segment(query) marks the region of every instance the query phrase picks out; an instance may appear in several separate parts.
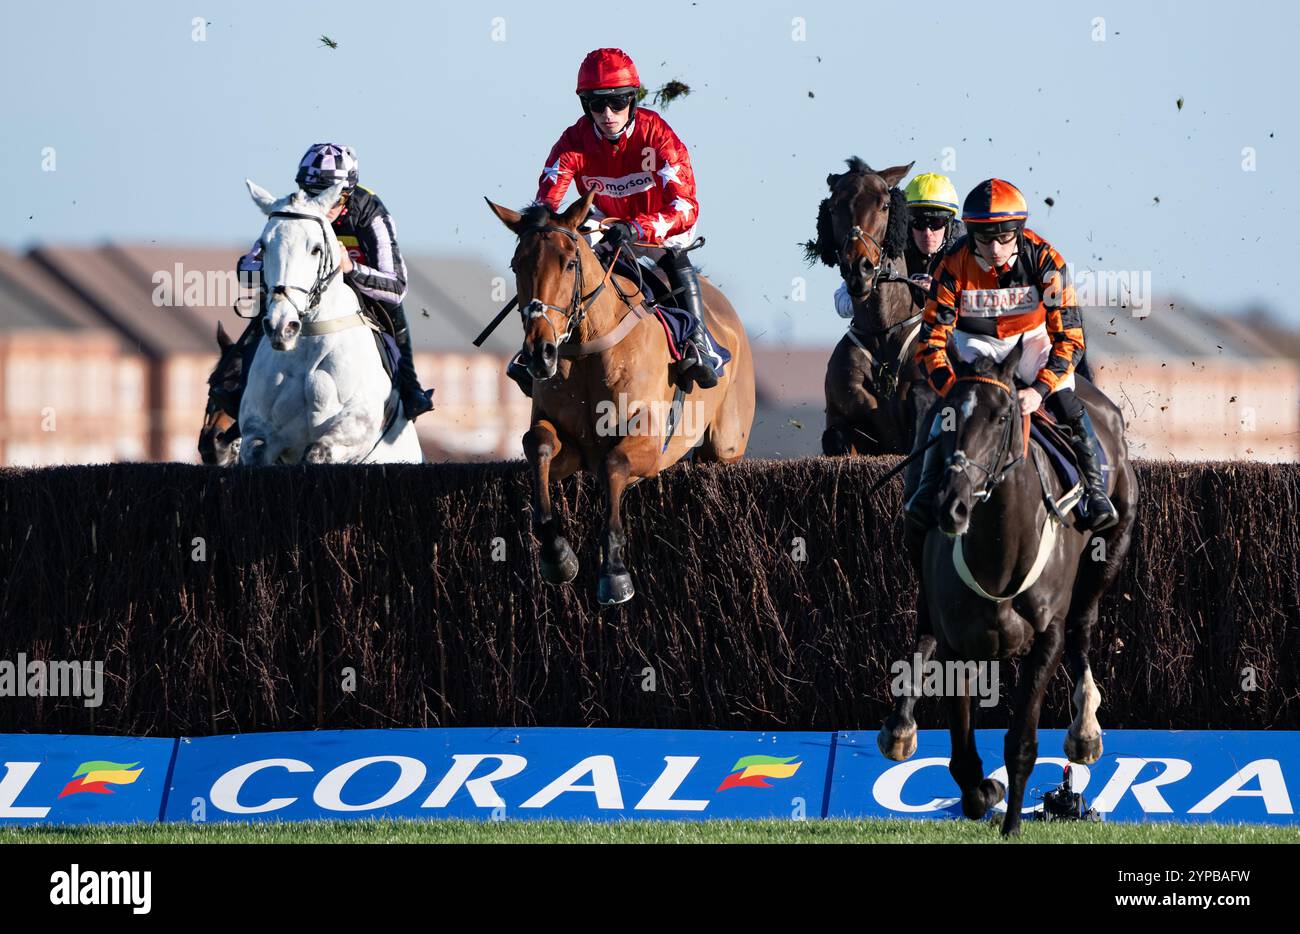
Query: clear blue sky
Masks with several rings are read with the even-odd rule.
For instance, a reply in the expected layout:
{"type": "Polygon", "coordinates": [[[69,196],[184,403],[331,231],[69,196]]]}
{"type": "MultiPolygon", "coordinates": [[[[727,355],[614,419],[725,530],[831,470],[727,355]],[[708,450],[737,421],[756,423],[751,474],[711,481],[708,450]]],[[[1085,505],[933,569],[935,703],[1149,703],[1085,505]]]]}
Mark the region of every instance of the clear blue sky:
{"type": "Polygon", "coordinates": [[[1292,90],[1298,15],[1294,3],[1125,3],[750,3],[662,0],[645,4],[298,2],[55,2],[7,4],[0,170],[9,183],[0,242],[18,250],[37,242],[96,242],[108,239],[251,242],[262,225],[241,184],[245,175],[278,192],[290,191],[296,161],[308,143],[329,139],[351,143],[360,154],[363,181],[379,192],[395,214],[404,250],[478,253],[504,272],[513,241],[481,203],[483,194],[516,207],[530,201],[548,148],[578,113],[573,87],[578,62],[593,47],[618,44],[635,57],[647,86],[678,77],[695,90],[663,112],[692,150],[708,244],[697,260],[726,289],[759,339],[824,344],[843,330],[829,305],[837,274],[804,265],[797,243],[810,236],[827,175],[856,153],[877,168],[917,160],[916,171],[936,169],[945,146],[956,148],[955,184],[962,193],[990,174],[1015,180],[1031,199],[1031,224],[1080,268],[1151,270],[1154,290],[1230,310],[1260,301],[1300,325],[1290,257],[1300,164],[1292,90]],[[808,276],[808,302],[788,301],[793,277],[808,276]],[[206,41],[193,42],[191,18],[210,20],[206,41]],[[57,171],[41,171],[42,149],[55,148],[57,171]],[[1257,151],[1257,171],[1241,171],[1245,146],[1257,151]],[[493,17],[504,17],[506,42],[493,41],[493,17]],[[1106,42],[1092,41],[1096,16],[1105,17],[1106,42]],[[795,16],[806,22],[806,41],[792,40],[795,16]],[[335,51],[320,46],[322,33],[339,42],[335,51]]]}

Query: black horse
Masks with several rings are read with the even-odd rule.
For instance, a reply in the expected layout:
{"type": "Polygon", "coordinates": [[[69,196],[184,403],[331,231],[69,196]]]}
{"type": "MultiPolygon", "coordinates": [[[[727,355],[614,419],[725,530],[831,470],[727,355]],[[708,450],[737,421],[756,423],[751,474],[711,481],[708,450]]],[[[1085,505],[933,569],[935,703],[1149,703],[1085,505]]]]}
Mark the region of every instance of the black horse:
{"type": "MultiPolygon", "coordinates": [[[[1026,782],[1037,758],[1037,727],[1045,690],[1065,655],[1075,684],[1073,699],[1076,713],[1064,746],[1069,761],[1090,764],[1102,755],[1101,729],[1095,716],[1101,700],[1089,667],[1088,654],[1100,599],[1115,578],[1129,548],[1138,497],[1136,477],[1128,455],[1122,412],[1092,384],[1076,376],[1076,394],[1090,411],[1109,464],[1108,492],[1121,518],[1103,533],[1085,533],[1053,518],[1046,497],[1057,503],[1067,492],[1042,457],[1038,444],[1025,444],[1028,421],[1019,412],[1014,378],[1023,347],[1019,342],[1001,365],[983,357],[970,365],[958,364],[958,378],[940,410],[953,422],[942,441],[946,470],[938,495],[938,527],[927,534],[922,561],[916,650],[924,662],[1005,660],[1022,656],[1004,748],[1009,787],[986,777],[975,744],[975,724],[969,691],[945,696],[952,742],[950,771],[961,790],[963,814],[979,820],[1007,794],[1007,812],[1002,825],[1002,835],[1018,834],[1026,782]]],[[[877,743],[889,759],[907,759],[916,749],[915,696],[901,696],[882,728],[877,743]]]]}
{"type": "Polygon", "coordinates": [[[229,466],[236,461],[239,449],[238,400],[242,387],[241,380],[243,365],[242,352],[237,341],[231,340],[219,322],[217,328],[217,339],[221,357],[209,378],[209,393],[198,444],[202,463],[212,466],[229,466]]]}
{"type": "Polygon", "coordinates": [[[816,239],[804,243],[806,259],[838,269],[853,301],[853,317],[847,333],[840,340],[828,362],[825,382],[826,426],[823,436],[824,455],[907,453],[911,448],[916,431],[934,396],[914,363],[914,349],[925,299],[921,287],[910,281],[903,257],[910,231],[906,199],[896,186],[911,169],[912,163],[876,171],[856,157],[847,160],[849,171],[826,177],[830,195],[819,204],[816,239]]]}

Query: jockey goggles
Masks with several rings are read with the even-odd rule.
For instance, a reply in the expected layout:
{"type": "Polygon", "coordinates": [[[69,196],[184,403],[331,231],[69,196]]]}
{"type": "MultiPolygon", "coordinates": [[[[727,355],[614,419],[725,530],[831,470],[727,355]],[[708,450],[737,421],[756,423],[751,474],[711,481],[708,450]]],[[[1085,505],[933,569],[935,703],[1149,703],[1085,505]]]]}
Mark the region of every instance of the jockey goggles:
{"type": "Polygon", "coordinates": [[[914,229],[920,229],[937,230],[944,229],[951,221],[953,216],[950,214],[929,214],[927,215],[914,215],[911,219],[911,227],[914,229]]]}
{"type": "Polygon", "coordinates": [[[616,113],[621,112],[629,108],[635,99],[635,94],[631,93],[607,94],[603,95],[589,94],[583,96],[582,100],[584,108],[592,113],[601,113],[607,108],[616,113]]]}

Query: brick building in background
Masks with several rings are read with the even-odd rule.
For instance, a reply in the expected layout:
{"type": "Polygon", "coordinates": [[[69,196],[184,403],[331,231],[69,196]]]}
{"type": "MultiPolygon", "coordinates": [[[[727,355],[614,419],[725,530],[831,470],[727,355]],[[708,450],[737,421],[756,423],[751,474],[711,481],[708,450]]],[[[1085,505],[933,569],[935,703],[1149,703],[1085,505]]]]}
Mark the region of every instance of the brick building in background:
{"type": "MultiPolygon", "coordinates": [[[[217,324],[235,339],[248,324],[231,309],[238,294],[233,269],[241,249],[117,244],[99,247],[36,247],[27,256],[0,255],[0,463],[20,465],[131,460],[198,462],[197,439],[207,398],[207,378],[218,360],[217,324]]],[[[518,343],[517,320],[508,321],[479,351],[471,341],[495,310],[492,295],[502,287],[486,264],[474,259],[407,257],[411,284],[405,304],[413,337],[416,366],[425,385],[435,387],[436,411],[415,423],[426,458],[466,460],[517,456],[531,404],[504,375],[505,363],[518,343]]]]}
{"type": "MultiPolygon", "coordinates": [[[[1150,315],[1137,318],[1117,309],[1084,309],[1089,361],[1099,386],[1120,405],[1125,415],[1130,448],[1134,456],[1154,459],[1300,461],[1300,339],[1261,316],[1250,320],[1213,314],[1182,302],[1156,302],[1150,315]]],[[[767,456],[793,457],[819,454],[824,420],[824,375],[831,348],[756,346],[759,406],[755,421],[753,449],[767,456]]]]}
{"type": "MultiPolygon", "coordinates": [[[[247,324],[233,313],[233,265],[242,248],[114,244],[100,247],[39,246],[23,256],[0,252],[0,463],[30,465],[127,460],[198,461],[196,443],[207,394],[207,378],[217,359],[217,323],[235,338],[247,324]]],[[[1089,356],[1101,386],[1125,409],[1133,453],[1147,458],[1300,460],[1300,343],[1285,332],[1268,333],[1268,322],[1219,316],[1185,305],[1157,302],[1151,315],[1137,319],[1109,309],[1086,309],[1089,356]]],[[[427,460],[475,460],[519,457],[531,404],[504,375],[505,362],[520,344],[519,319],[511,315],[480,350],[471,341],[511,294],[512,279],[476,257],[409,255],[407,311],[422,381],[435,389],[435,411],[415,423],[427,460]]],[[[756,458],[818,455],[824,422],[823,382],[831,347],[803,347],[757,343],[754,347],[759,401],[749,453],[756,458]]]]}

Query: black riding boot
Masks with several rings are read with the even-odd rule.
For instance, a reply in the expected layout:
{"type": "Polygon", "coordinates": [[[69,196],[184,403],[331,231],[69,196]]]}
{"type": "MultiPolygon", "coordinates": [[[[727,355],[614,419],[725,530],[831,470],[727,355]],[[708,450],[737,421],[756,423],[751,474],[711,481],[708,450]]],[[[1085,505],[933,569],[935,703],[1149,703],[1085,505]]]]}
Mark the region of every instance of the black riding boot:
{"type": "Polygon", "coordinates": [[[506,375],[518,385],[521,390],[527,397],[531,398],[533,393],[533,378],[527,367],[524,353],[521,349],[510,361],[507,366],[506,375]]]}
{"type": "Polygon", "coordinates": [[[386,307],[394,328],[394,337],[400,351],[398,379],[399,393],[406,418],[413,421],[420,415],[432,410],[433,406],[431,400],[432,390],[424,390],[421,386],[414,365],[406,317],[402,305],[386,307]]]}
{"type": "MultiPolygon", "coordinates": [[[[917,487],[905,505],[904,518],[920,532],[927,531],[936,525],[935,501],[942,478],[943,470],[942,445],[936,443],[931,445],[925,452],[922,469],[917,487]]],[[[933,422],[928,441],[938,434],[940,427],[939,419],[935,418],[933,422]]]]}
{"type": "Polygon", "coordinates": [[[695,382],[700,388],[707,389],[717,386],[719,378],[712,361],[705,336],[702,294],[697,271],[690,261],[688,254],[672,248],[667,248],[661,265],[669,275],[673,288],[678,291],[679,306],[688,312],[695,321],[695,327],[679,364],[680,372],[695,382]]]}
{"type": "Polygon", "coordinates": [[[1080,414],[1067,422],[1071,429],[1071,442],[1078,459],[1086,488],[1084,499],[1086,516],[1077,521],[1078,527],[1090,531],[1102,531],[1114,525],[1118,520],[1118,512],[1107,495],[1101,469],[1099,452],[1100,446],[1093,424],[1087,410],[1080,406],[1080,414]]]}

